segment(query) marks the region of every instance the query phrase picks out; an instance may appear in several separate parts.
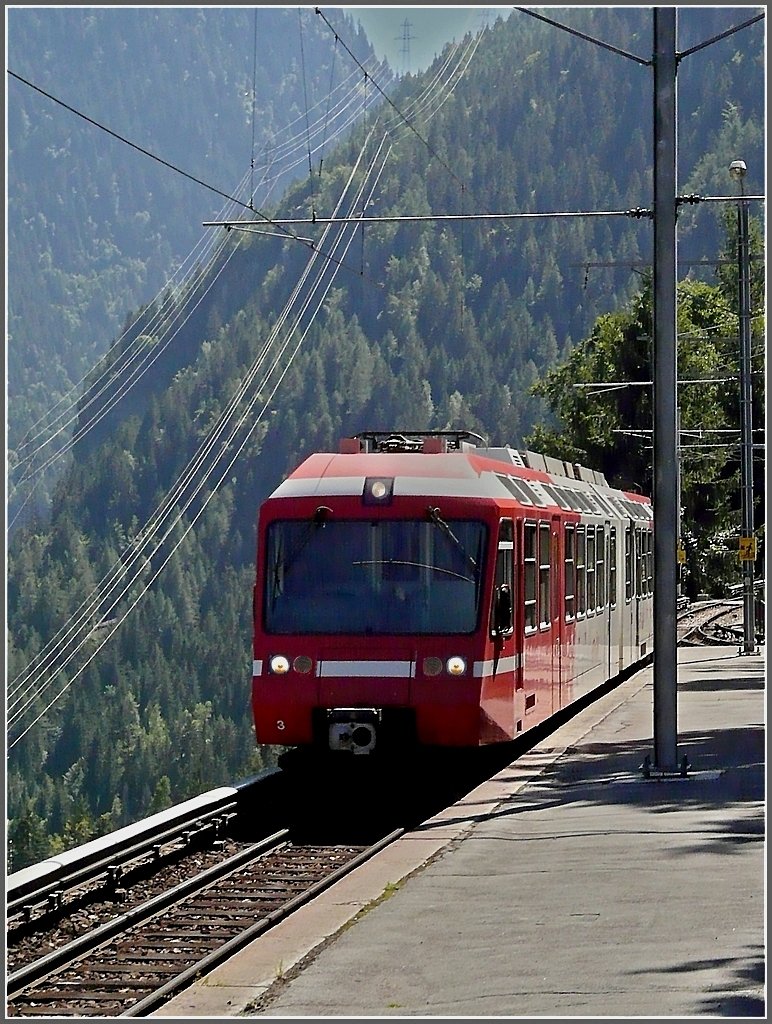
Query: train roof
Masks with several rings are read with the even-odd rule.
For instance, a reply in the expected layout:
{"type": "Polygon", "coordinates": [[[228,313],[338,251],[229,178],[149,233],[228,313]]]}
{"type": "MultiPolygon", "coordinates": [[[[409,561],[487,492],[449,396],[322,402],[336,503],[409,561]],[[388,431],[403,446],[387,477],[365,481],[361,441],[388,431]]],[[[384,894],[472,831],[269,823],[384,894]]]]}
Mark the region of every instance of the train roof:
{"type": "Polygon", "coordinates": [[[651,520],[653,516],[650,500],[643,495],[611,488],[602,474],[584,467],[529,451],[508,447],[489,447],[480,436],[467,431],[366,432],[341,440],[338,452],[315,453],[300,464],[272,494],[271,498],[295,498],[315,496],[362,495],[366,480],[374,478],[393,480],[393,495],[418,495],[514,499],[527,509],[555,507],[585,514],[651,520]]]}

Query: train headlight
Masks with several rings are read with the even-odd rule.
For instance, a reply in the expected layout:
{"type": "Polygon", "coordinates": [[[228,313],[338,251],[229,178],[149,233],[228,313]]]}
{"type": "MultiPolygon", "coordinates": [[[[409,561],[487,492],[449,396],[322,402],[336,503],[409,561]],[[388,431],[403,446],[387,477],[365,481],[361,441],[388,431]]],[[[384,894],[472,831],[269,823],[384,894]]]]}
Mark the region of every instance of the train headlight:
{"type": "Polygon", "coordinates": [[[465,674],[467,667],[466,660],[460,656],[453,656],[448,658],[445,666],[448,673],[453,676],[460,676],[465,674]]]}
{"type": "Polygon", "coordinates": [[[269,661],[269,666],[271,673],[279,675],[285,674],[289,671],[290,663],[286,657],[282,655],[273,655],[269,661]]]}
{"type": "Polygon", "coordinates": [[[387,505],[391,504],[393,495],[394,479],[387,477],[366,477],[364,485],[362,499],[364,505],[387,505]]]}

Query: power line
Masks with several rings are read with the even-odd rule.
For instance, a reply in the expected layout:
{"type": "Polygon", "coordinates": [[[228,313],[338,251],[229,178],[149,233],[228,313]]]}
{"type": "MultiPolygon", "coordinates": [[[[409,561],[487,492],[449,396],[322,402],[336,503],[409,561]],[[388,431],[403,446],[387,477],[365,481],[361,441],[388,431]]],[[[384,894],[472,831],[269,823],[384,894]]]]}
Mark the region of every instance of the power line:
{"type": "Polygon", "coordinates": [[[727,30],[686,50],[676,54],[677,61],[681,60],[685,57],[691,55],[696,52],[751,25],[757,22],[765,17],[764,12],[746,21],[741,24],[727,30]]]}
{"type": "MultiPolygon", "coordinates": [[[[689,428],[683,427],[679,430],[681,435],[698,436],[705,434],[738,434],[741,432],[739,428],[689,428]]],[[[634,429],[620,428],[612,428],[611,433],[623,434],[631,436],[650,436],[653,432],[653,428],[638,428],[634,429]]],[[[754,433],[762,433],[765,428],[754,428],[754,433]]]]}
{"type": "MultiPolygon", "coordinates": [[[[163,344],[156,345],[150,353],[143,344],[141,336],[127,348],[122,348],[120,358],[101,373],[96,380],[91,380],[87,394],[92,395],[85,404],[78,403],[79,412],[75,414],[75,401],[72,397],[91,375],[85,375],[45,416],[40,418],[28,432],[16,453],[17,456],[47,432],[49,437],[40,443],[37,448],[22,455],[10,471],[14,473],[26,465],[25,477],[17,484],[31,483],[35,477],[39,479],[49,466],[68,451],[78,438],[74,436],[42,465],[32,468],[35,456],[47,445],[54,441],[77,416],[79,424],[77,436],[81,437],[109,412],[112,408],[133,386],[137,379],[145,373],[149,363],[154,363],[165,347],[172,341],[180,327],[175,328],[174,335],[163,319],[160,311],[154,315],[154,319],[143,326],[143,334],[155,334],[156,319],[162,325],[159,339],[163,344]],[[109,388],[118,387],[119,376],[121,380],[119,389],[111,396],[107,405],[83,425],[80,420],[80,413],[99,398],[105,391],[109,379],[109,388]],[[47,429],[40,429],[37,434],[30,434],[62,405],[66,406],[47,429]],[[132,363],[136,366],[127,374],[129,368],[132,363]],[[139,358],[139,366],[135,365],[139,358]]],[[[215,259],[210,255],[203,262],[192,253],[188,258],[195,266],[195,273],[200,283],[206,276],[206,268],[213,265],[215,259]]],[[[244,178],[236,194],[241,194],[248,177],[252,178],[249,192],[250,208],[254,209],[254,179],[255,161],[251,158],[249,175],[244,178]]],[[[189,277],[175,293],[186,296],[185,301],[192,300],[189,277]]],[[[33,483],[14,518],[13,523],[32,496],[37,485],[33,483]]],[[[221,240],[215,243],[211,241],[206,243],[208,249],[217,248],[217,255],[225,250],[225,242],[221,240]]],[[[249,233],[262,234],[272,234],[277,237],[294,237],[283,231],[268,232],[255,229],[249,233]]],[[[349,107],[350,101],[346,100],[341,109],[335,111],[333,116],[337,120],[349,107]]],[[[326,141],[330,106],[328,102],[324,120],[324,137],[326,141]]],[[[284,147],[285,151],[283,159],[288,160],[292,158],[292,153],[284,147]]],[[[175,307],[182,321],[182,307],[178,307],[175,299],[175,307]]],[[[313,245],[314,239],[306,238],[301,240],[313,245]]],[[[232,247],[226,263],[236,251],[232,247]]],[[[265,173],[260,185],[267,185],[265,173]]],[[[336,127],[333,137],[338,135],[341,129],[336,127]]],[[[331,93],[333,80],[331,77],[330,88],[331,93]]],[[[223,268],[216,271],[216,277],[223,268]]]]}
{"type": "Polygon", "coordinates": [[[528,9],[521,7],[516,7],[513,9],[520,12],[568,33],[568,34],[576,36],[614,53],[625,57],[644,66],[651,66],[653,62],[649,59],[642,58],[636,55],[620,49],[596,38],[562,24],[528,9]]]}
{"type": "MultiPolygon", "coordinates": [[[[544,211],[540,212],[455,214],[360,216],[345,218],[278,218],[271,222],[277,226],[346,223],[353,222],[359,224],[445,222],[536,219],[554,219],[580,217],[627,217],[637,219],[652,217],[652,212],[648,210],[635,209],[631,210],[585,211],[544,211]]],[[[232,228],[247,225],[251,222],[227,221],[206,221],[203,226],[221,226],[232,228]]]]}
{"type": "MultiPolygon", "coordinates": [[[[11,73],[21,81],[38,91],[45,96],[96,126],[101,128],[110,134],[129,145],[133,145],[130,141],[126,139],[97,122],[83,114],[79,111],[24,79],[12,72],[11,73]]],[[[274,232],[262,231],[256,228],[249,228],[249,233],[271,235],[282,237],[294,238],[306,244],[313,250],[315,245],[314,239],[297,236],[283,229],[274,232]]],[[[255,22],[255,48],[253,51],[253,122],[252,129],[253,133],[252,146],[252,152],[250,162],[251,173],[254,173],[254,133],[255,129],[254,120],[254,84],[256,52],[256,19],[255,22]]],[[[245,208],[249,209],[253,212],[260,213],[254,209],[254,188],[250,187],[250,200],[249,204],[243,203],[239,204],[245,208]]],[[[324,123],[326,140],[327,118],[329,114],[329,102],[324,123]]],[[[183,174],[187,173],[169,164],[167,165],[183,174]]],[[[306,134],[308,137],[308,122],[306,113],[306,134]]],[[[263,214],[259,214],[266,222],[271,223],[263,214]]],[[[332,73],[331,71],[330,91],[332,91],[332,73]]],[[[135,147],[144,153],[148,152],[140,147],[135,147]]],[[[198,182],[198,178],[191,179],[198,182]]],[[[166,160],[161,162],[167,164],[166,160]]],[[[153,157],[155,160],[160,158],[153,157]]]]}
{"type": "MultiPolygon", "coordinates": [[[[176,551],[230,471],[263,416],[289,367],[288,362],[256,418],[251,413],[269,382],[313,301],[317,303],[290,357],[291,363],[311,327],[334,280],[337,269],[325,260],[310,290],[302,298],[302,291],[320,253],[316,250],[271,331],[269,339],[206,439],[150,519],[130,543],[129,547],[103,580],[54,638],[15,679],[11,695],[17,694],[13,715],[9,717],[8,726],[19,723],[47,687],[57,685],[61,688],[34,720],[9,743],[10,748],[19,742],[81,674],[141,599],[176,551]],[[88,625],[95,610],[103,617],[116,609],[123,597],[129,600],[129,607],[116,621],[110,632],[64,684],[59,681],[60,673],[84,648],[90,634],[82,635],[84,625],[88,625]],[[211,476],[226,457],[231,459],[176,542],[173,534],[211,476]],[[259,384],[255,382],[271,352],[279,344],[281,348],[259,384]],[[248,429],[235,454],[230,455],[232,445],[246,425],[248,429]],[[299,301],[301,305],[282,341],[282,331],[299,301]],[[130,592],[135,584],[144,588],[135,598],[130,592]],[[248,406],[239,411],[244,398],[248,406]],[[147,572],[153,572],[149,579],[142,579],[147,572]],[[322,297],[317,299],[318,289],[323,289],[322,297]],[[133,562],[135,567],[131,575],[128,570],[133,562]],[[105,610],[106,600],[114,602],[105,610]]],[[[377,152],[351,202],[356,203],[366,188],[376,188],[386,157],[382,159],[371,187],[368,183],[376,169],[377,152]]],[[[338,202],[338,208],[343,205],[364,153],[364,146],[338,202]]],[[[332,248],[342,244],[348,249],[356,234],[340,229],[332,248]]],[[[379,153],[386,142],[382,139],[379,153]]]]}
{"type": "MultiPolygon", "coordinates": [[[[255,214],[268,224],[274,224],[270,217],[254,207],[252,203],[248,204],[226,193],[189,173],[142,147],[91,118],[9,69],[8,74],[52,101],[121,142],[188,179],[212,191],[231,202],[255,214]]],[[[302,243],[313,249],[315,244],[297,236],[281,227],[286,236],[302,243]]],[[[332,256],[327,256],[331,261],[336,259],[332,256]]]]}
{"type": "MultiPolygon", "coordinates": [[[[692,195],[676,196],[676,203],[679,205],[692,205],[704,202],[737,202],[737,196],[702,196],[694,194],[692,195]]],[[[743,200],[766,202],[766,195],[744,195],[743,200]]]]}
{"type": "Polygon", "coordinates": [[[146,156],[194,182],[230,201],[246,209],[251,209],[249,205],[221,190],[196,177],[135,143],[88,116],[9,69],[7,74],[84,120],[146,156]]]}
{"type": "MultiPolygon", "coordinates": [[[[586,41],[645,66],[653,65],[653,60],[643,58],[624,50],[523,7],[514,7],[514,10],[518,11],[586,41]]],[[[761,13],[740,24],[729,29],[686,50],[676,53],[677,62],[707,47],[752,25],[765,17],[765,13],[761,13]]]]}
{"type": "MultiPolygon", "coordinates": [[[[599,382],[575,383],[571,385],[574,389],[595,388],[593,387],[614,388],[632,387],[643,386],[653,386],[654,380],[644,380],[642,381],[627,381],[615,382],[611,381],[599,382]]],[[[677,383],[680,385],[687,384],[698,384],[723,383],[730,382],[737,379],[736,377],[722,377],[720,378],[693,378],[679,379],[677,383]]]]}
{"type": "MultiPolygon", "coordinates": [[[[155,567],[149,561],[161,553],[161,545],[170,538],[173,530],[182,522],[182,518],[189,508],[220,460],[228,451],[231,443],[236,436],[236,431],[249,421],[247,416],[255,403],[261,400],[263,386],[267,385],[278,363],[278,359],[284,353],[293,337],[294,326],[288,331],[280,352],[273,364],[254,394],[249,399],[248,407],[235,426],[231,428],[230,424],[237,410],[238,402],[247,395],[247,386],[253,383],[274,339],[279,339],[279,331],[291,308],[289,303],[286,308],[286,315],[282,315],[272,331],[271,339],[260,355],[257,363],[239,388],[239,392],[229,404],[228,416],[221,415],[217,425],[217,434],[210,433],[205,448],[201,448],[195,458],[189,462],[184,473],[175,484],[174,501],[169,494],[152,518],[153,522],[146,525],[135,538],[137,544],[142,541],[142,547],[134,551],[134,541],[130,548],[138,561],[142,550],[152,539],[156,546],[138,569],[134,578],[114,600],[113,608],[122,597],[130,597],[130,605],[121,618],[114,620],[117,624],[111,629],[110,636],[132,610],[167,563],[203,511],[211,497],[228,474],[241,451],[267,409],[280,383],[289,368],[289,363],[285,366],[257,418],[252,417],[247,436],[210,492],[177,542],[169,553],[164,555],[163,561],[153,573],[149,581],[140,578],[144,573],[143,564],[149,571],[155,567]],[[195,474],[204,464],[205,459],[210,459],[215,449],[216,443],[226,429],[231,431],[229,437],[225,439],[209,468],[201,479],[196,483],[195,474]],[[182,498],[186,491],[194,484],[196,489],[189,494],[182,509],[177,510],[177,498],[182,498]],[[134,583],[142,585],[142,594],[132,599],[128,587],[134,583]],[[164,534],[156,543],[153,539],[159,530],[165,530],[164,534]],[[169,518],[167,513],[176,514],[176,518],[167,529],[169,518]]],[[[336,270],[332,268],[330,280],[323,283],[323,277],[331,264],[343,266],[343,260],[336,260],[321,251],[320,245],[309,240],[313,255],[306,272],[296,286],[290,302],[294,303],[316,259],[322,259],[323,268],[319,273],[311,292],[303,302],[303,308],[297,315],[295,326],[299,325],[300,317],[306,313],[318,288],[324,285],[324,291],[290,358],[290,363],[296,354],[312,323],[322,306],[323,300],[332,284],[336,270]]],[[[385,157],[379,156],[388,138],[387,132],[381,140],[376,153],[371,160],[366,171],[365,179],[358,188],[358,192],[351,204],[352,210],[361,198],[364,208],[371,199],[390,152],[390,147],[385,157]],[[367,183],[373,177],[372,185],[367,183]]],[[[109,639],[107,636],[91,654],[86,663],[81,665],[73,677],[69,679],[47,706],[23,732],[15,738],[14,743],[18,742],[60,697],[109,639]]],[[[364,156],[368,141],[374,130],[370,130],[360,153],[360,158],[354,163],[349,180],[337,204],[335,213],[343,205],[345,196],[354,179],[360,161],[364,156]]],[[[351,231],[347,232],[343,229],[338,232],[333,248],[345,244],[344,255],[356,234],[351,231]]],[[[24,693],[20,699],[27,702],[17,715],[22,716],[35,698],[27,699],[32,686],[22,683],[18,689],[24,688],[24,693]]],[[[331,222],[350,226],[355,223],[356,218],[355,217],[332,218],[331,222]]],[[[59,644],[50,644],[43,664],[47,664],[54,653],[59,654],[59,644]]],[[[82,642],[77,649],[68,653],[65,665],[60,665],[61,670],[83,647],[82,642]]],[[[43,690],[56,681],[54,673],[35,695],[39,696],[43,690]]],[[[121,581],[126,574],[127,565],[122,561],[118,570],[121,581]]],[[[95,595],[95,600],[100,603],[108,596],[100,589],[95,595]]],[[[76,631],[71,631],[68,643],[74,642],[76,638],[76,631]]],[[[115,580],[111,584],[109,594],[113,592],[117,584],[115,580]]],[[[322,242],[331,228],[329,225],[322,237],[322,242]]],[[[33,686],[40,682],[42,677],[39,673],[33,686]]],[[[82,615],[77,626],[82,625],[85,620],[82,615]]],[[[36,655],[35,661],[40,669],[40,661],[36,655]]],[[[289,237],[297,237],[287,232],[283,232],[289,237]]],[[[78,611],[84,611],[85,602],[78,611]]]]}

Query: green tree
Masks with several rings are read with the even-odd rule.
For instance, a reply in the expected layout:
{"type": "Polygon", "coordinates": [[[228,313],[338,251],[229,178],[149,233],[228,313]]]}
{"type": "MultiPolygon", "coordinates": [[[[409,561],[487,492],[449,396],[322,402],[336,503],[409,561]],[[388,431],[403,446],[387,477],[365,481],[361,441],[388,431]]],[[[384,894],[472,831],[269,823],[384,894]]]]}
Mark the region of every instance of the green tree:
{"type": "Polygon", "coordinates": [[[8,855],[9,859],[8,870],[12,872],[44,859],[49,849],[50,839],[45,822],[34,809],[34,801],[29,797],[23,802],[18,811],[8,822],[8,855]]]}
{"type": "MultiPolygon", "coordinates": [[[[717,591],[737,579],[738,567],[727,559],[727,539],[737,528],[739,484],[733,446],[709,443],[716,436],[729,436],[738,426],[737,386],[727,387],[737,361],[731,355],[736,315],[726,288],[688,279],[678,286],[678,403],[681,433],[681,467],[682,535],[687,554],[684,582],[691,597],[703,589],[717,591]],[[735,395],[735,403],[727,402],[728,391],[735,395]]],[[[526,440],[528,448],[601,470],[612,485],[651,493],[653,485],[652,448],[652,392],[651,289],[649,285],[625,310],[599,318],[591,334],[574,347],[565,362],[550,371],[533,385],[533,393],[544,398],[553,418],[553,426],[539,425],[526,440]]]]}

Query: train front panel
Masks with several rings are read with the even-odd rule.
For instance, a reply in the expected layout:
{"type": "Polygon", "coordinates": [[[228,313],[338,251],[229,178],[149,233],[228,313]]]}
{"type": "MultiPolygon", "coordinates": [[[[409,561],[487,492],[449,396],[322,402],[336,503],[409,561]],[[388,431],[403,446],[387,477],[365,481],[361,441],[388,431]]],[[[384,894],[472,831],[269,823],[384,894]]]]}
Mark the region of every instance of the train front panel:
{"type": "MultiPolygon", "coordinates": [[[[378,486],[372,499],[327,494],[322,498],[275,498],[264,504],[259,521],[258,572],[254,598],[253,710],[257,740],[262,743],[368,753],[376,748],[413,742],[422,745],[471,746],[502,737],[481,711],[481,692],[494,659],[491,625],[496,550],[499,515],[489,501],[465,498],[430,500],[423,496],[384,498],[378,486]]],[[[511,651],[506,652],[506,666],[516,664],[511,651]]],[[[500,694],[503,705],[512,695],[500,694]]]]}

